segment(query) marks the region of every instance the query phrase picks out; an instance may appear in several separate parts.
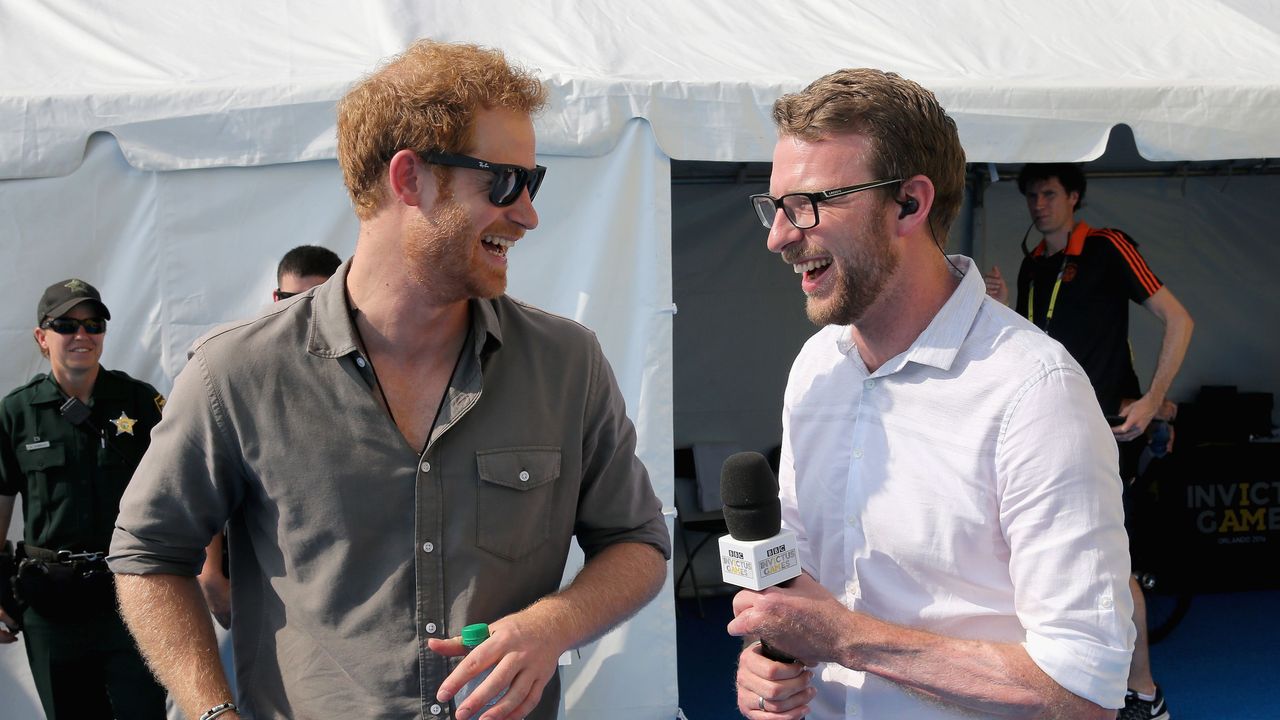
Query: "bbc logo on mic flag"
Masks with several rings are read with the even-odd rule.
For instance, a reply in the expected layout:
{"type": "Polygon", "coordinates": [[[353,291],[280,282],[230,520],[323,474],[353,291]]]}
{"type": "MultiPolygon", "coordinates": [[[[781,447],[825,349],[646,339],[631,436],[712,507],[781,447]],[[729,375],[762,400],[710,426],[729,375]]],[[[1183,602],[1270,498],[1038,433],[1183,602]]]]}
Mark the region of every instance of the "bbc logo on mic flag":
{"type": "Polygon", "coordinates": [[[759,590],[779,584],[798,576],[801,572],[794,533],[783,531],[772,537],[753,541],[736,540],[730,535],[719,537],[719,545],[723,582],[754,590],[759,590]]]}

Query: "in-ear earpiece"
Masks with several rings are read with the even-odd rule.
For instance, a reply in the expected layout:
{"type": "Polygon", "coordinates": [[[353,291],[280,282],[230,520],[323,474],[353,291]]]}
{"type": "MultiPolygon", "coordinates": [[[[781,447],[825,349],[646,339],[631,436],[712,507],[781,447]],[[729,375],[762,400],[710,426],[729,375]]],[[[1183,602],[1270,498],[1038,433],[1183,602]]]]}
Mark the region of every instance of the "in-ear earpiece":
{"type": "Polygon", "coordinates": [[[918,201],[914,198],[910,196],[907,196],[906,200],[898,202],[902,208],[899,217],[900,220],[918,211],[919,207],[918,201]]]}

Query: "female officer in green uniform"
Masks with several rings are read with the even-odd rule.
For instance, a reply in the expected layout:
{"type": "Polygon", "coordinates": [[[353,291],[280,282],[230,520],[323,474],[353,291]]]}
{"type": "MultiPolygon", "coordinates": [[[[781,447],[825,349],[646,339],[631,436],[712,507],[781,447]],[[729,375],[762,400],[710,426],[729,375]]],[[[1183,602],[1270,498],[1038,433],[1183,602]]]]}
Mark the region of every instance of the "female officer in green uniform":
{"type": "Polygon", "coordinates": [[[0,609],[0,643],[13,643],[21,626],[32,674],[44,709],[50,720],[105,718],[164,720],[164,692],[145,666],[116,611],[113,580],[102,558],[108,549],[121,496],[149,442],[150,431],[159,420],[164,400],[152,386],[99,366],[109,312],[95,288],[75,278],[50,286],[39,301],[34,338],[51,365],[51,373],[38,375],[0,400],[0,539],[6,538],[16,495],[22,495],[25,542],[18,551],[20,567],[14,585],[23,607],[19,619],[0,609]]]}

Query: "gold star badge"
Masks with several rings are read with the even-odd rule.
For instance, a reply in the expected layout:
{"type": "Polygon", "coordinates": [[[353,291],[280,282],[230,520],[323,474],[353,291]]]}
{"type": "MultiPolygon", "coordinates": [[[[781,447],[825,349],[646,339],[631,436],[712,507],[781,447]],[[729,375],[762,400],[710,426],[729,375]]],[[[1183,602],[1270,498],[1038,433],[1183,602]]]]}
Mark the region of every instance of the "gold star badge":
{"type": "Polygon", "coordinates": [[[87,287],[85,283],[78,279],[72,279],[63,286],[73,292],[83,292],[87,287]]]}
{"type": "Polygon", "coordinates": [[[164,396],[158,393],[153,400],[156,407],[157,411],[163,412],[166,402],[166,400],[164,396]]]}
{"type": "Polygon", "coordinates": [[[128,417],[122,410],[120,417],[110,422],[116,426],[117,436],[124,434],[134,435],[134,424],[138,421],[128,417]]]}

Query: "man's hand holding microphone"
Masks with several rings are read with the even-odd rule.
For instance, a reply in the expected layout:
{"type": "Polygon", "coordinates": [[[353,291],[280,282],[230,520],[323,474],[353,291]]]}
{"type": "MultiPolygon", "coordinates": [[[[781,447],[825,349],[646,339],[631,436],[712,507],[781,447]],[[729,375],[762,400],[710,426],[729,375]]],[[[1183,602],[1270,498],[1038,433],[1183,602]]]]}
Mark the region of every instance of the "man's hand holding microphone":
{"type": "Polygon", "coordinates": [[[721,495],[729,534],[718,541],[724,582],[745,588],[734,599],[735,618],[728,626],[729,634],[761,636],[761,640],[750,644],[740,654],[736,683],[738,710],[751,720],[798,720],[810,712],[807,704],[817,692],[810,685],[812,673],[803,663],[763,642],[766,634],[772,643],[774,633],[768,632],[777,620],[764,614],[777,597],[794,592],[794,585],[817,584],[801,572],[794,533],[781,530],[781,515],[777,480],[764,457],[756,452],[737,453],[727,459],[722,470],[721,495]]]}

